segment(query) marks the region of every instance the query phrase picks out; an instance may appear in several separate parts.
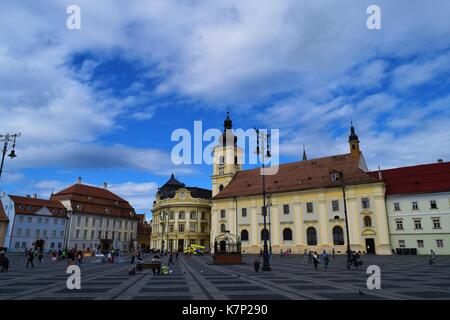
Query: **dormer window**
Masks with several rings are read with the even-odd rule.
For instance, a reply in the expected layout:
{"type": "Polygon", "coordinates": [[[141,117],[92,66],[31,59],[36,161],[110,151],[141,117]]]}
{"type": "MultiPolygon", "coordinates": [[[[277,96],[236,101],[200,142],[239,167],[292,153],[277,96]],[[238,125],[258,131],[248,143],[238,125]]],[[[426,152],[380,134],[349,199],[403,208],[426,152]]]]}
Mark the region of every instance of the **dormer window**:
{"type": "Polygon", "coordinates": [[[76,207],[77,211],[81,211],[82,209],[82,205],[81,204],[77,204],[76,207]]]}
{"type": "Polygon", "coordinates": [[[92,197],[90,196],[88,196],[88,200],[92,200],[92,197]]]}
{"type": "Polygon", "coordinates": [[[340,176],[339,172],[335,171],[333,172],[332,172],[330,176],[331,180],[331,182],[339,182],[340,180],[340,176]]]}
{"type": "Polygon", "coordinates": [[[110,213],[110,209],[109,208],[105,208],[105,212],[109,214],[110,213]]]}

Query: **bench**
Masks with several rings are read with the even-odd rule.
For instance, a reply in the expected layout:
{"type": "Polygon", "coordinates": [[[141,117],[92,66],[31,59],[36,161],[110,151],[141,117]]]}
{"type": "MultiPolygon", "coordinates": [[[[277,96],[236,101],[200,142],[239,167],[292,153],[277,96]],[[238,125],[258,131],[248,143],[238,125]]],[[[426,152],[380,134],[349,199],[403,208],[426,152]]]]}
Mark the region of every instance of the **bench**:
{"type": "Polygon", "coordinates": [[[159,269],[161,268],[161,264],[159,263],[144,263],[140,264],[143,270],[144,269],[159,269]]]}

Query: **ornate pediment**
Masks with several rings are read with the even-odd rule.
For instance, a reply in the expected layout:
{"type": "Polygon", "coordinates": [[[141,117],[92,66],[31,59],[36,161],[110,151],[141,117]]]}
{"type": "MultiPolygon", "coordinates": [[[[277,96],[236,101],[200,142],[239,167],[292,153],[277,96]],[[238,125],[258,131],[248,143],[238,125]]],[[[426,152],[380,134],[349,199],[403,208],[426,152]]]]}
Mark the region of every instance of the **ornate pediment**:
{"type": "Polygon", "coordinates": [[[376,230],[375,232],[374,228],[370,227],[364,227],[362,232],[361,234],[365,236],[366,235],[376,235],[376,230]]]}
{"type": "Polygon", "coordinates": [[[365,209],[361,211],[361,214],[365,214],[363,215],[368,214],[370,214],[368,215],[373,214],[373,211],[366,209],[365,209]]]}

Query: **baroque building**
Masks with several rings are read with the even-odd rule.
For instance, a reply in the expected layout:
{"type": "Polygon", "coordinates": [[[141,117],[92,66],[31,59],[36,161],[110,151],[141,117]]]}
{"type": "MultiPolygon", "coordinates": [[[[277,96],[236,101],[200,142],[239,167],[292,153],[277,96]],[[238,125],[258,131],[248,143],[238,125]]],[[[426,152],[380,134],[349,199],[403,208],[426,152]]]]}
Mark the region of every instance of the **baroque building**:
{"type": "Polygon", "coordinates": [[[79,178],[77,183],[51,196],[51,200],[55,200],[61,202],[68,211],[69,220],[66,232],[65,247],[86,251],[105,251],[114,249],[118,249],[126,251],[137,249],[137,226],[138,220],[134,209],[127,201],[108,190],[106,182],[102,188],[86,185],[81,183],[81,178],[79,178]]]}
{"type": "Polygon", "coordinates": [[[34,249],[42,251],[55,250],[62,249],[64,241],[66,225],[67,225],[67,212],[64,206],[58,201],[42,199],[38,198],[36,194],[32,196],[27,196],[7,195],[3,193],[0,203],[3,207],[0,210],[0,214],[3,209],[9,223],[4,231],[4,244],[0,247],[4,246],[9,252],[21,252],[27,249],[34,249]]]}
{"type": "Polygon", "coordinates": [[[214,150],[214,165],[212,179],[211,240],[211,249],[216,236],[226,231],[236,234],[241,237],[243,253],[255,253],[261,251],[264,232],[268,232],[269,244],[274,252],[290,249],[295,253],[303,253],[306,249],[321,252],[334,250],[338,253],[346,253],[346,229],[344,209],[343,187],[345,191],[351,249],[364,252],[382,254],[390,254],[391,250],[385,200],[385,184],[383,180],[370,174],[361,151],[359,139],[352,124],[349,137],[349,153],[310,160],[281,164],[277,174],[265,176],[268,207],[268,230],[264,231],[262,211],[262,178],[260,169],[242,170],[242,151],[237,145],[236,137],[232,135],[232,120],[227,115],[221,142],[214,150]]]}
{"type": "Polygon", "coordinates": [[[145,218],[145,214],[137,214],[137,218],[139,219],[137,227],[137,238],[138,244],[142,250],[148,251],[147,250],[151,248],[150,247],[151,227],[150,223],[147,222],[145,218]]]}
{"type": "Polygon", "coordinates": [[[209,236],[210,228],[210,206],[211,190],[194,187],[189,187],[176,179],[172,173],[170,178],[162,187],[158,189],[152,210],[153,217],[152,222],[151,248],[157,250],[181,251],[193,244],[202,245],[208,247],[210,240],[209,236]]]}
{"type": "Polygon", "coordinates": [[[430,254],[430,250],[434,250],[438,254],[450,255],[450,162],[439,161],[438,163],[420,165],[383,170],[373,175],[381,175],[386,184],[386,202],[392,248],[401,254],[409,253],[430,254]]]}

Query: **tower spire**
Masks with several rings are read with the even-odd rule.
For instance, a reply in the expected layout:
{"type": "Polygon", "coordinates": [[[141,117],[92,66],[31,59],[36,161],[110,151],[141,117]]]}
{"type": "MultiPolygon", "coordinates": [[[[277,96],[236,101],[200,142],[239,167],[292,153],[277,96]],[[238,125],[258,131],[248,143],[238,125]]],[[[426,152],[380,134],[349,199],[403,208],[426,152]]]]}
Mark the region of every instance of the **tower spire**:
{"type": "Polygon", "coordinates": [[[303,143],[303,161],[306,161],[307,160],[306,149],[305,151],[305,146],[303,143]]]}
{"type": "Polygon", "coordinates": [[[355,129],[353,125],[353,121],[351,119],[351,125],[349,139],[348,141],[350,146],[350,152],[352,155],[359,156],[360,152],[359,139],[355,131],[355,129]]]}

